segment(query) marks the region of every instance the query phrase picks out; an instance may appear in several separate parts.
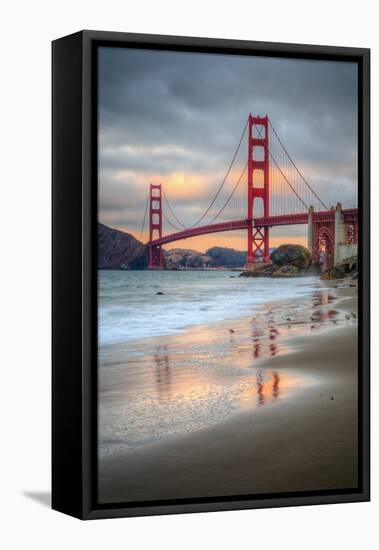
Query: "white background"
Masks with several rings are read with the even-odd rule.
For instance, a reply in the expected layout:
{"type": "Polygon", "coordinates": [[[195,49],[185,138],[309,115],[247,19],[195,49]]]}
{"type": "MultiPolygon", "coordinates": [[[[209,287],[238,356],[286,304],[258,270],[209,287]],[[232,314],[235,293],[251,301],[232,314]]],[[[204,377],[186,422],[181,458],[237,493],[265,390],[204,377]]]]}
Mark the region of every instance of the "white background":
{"type": "MultiPolygon", "coordinates": [[[[379,399],[375,383],[377,378],[373,364],[373,498],[371,503],[235,512],[83,522],[52,511],[47,507],[50,478],[50,106],[50,41],[83,28],[109,30],[368,47],[372,47],[372,167],[373,209],[378,206],[377,196],[378,166],[378,117],[377,106],[379,66],[376,3],[371,0],[335,1],[276,0],[217,2],[192,0],[188,3],[179,0],[125,1],[108,0],[14,1],[1,4],[0,72],[1,84],[0,118],[1,160],[0,168],[1,276],[1,346],[0,419],[1,423],[0,538],[3,548],[99,548],[166,549],[240,548],[323,549],[378,548],[378,439],[375,434],[379,399]]],[[[379,216],[373,216],[373,241],[377,233],[379,216]]],[[[378,261],[373,258],[373,273],[378,273],[378,261]]],[[[377,290],[373,287],[373,298],[377,299],[377,290]]]]}

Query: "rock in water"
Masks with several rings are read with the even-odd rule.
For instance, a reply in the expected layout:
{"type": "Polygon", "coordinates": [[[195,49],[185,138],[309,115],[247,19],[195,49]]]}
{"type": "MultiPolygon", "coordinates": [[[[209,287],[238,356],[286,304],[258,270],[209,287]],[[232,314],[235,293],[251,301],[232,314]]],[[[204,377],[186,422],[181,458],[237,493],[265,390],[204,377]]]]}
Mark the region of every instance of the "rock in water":
{"type": "Polygon", "coordinates": [[[266,265],[259,265],[259,264],[254,267],[254,269],[250,270],[243,271],[239,276],[240,277],[270,277],[272,274],[275,268],[272,264],[266,265]]]}
{"type": "Polygon", "coordinates": [[[307,270],[310,266],[311,262],[311,255],[308,249],[302,245],[292,244],[282,244],[272,252],[270,258],[273,264],[279,267],[284,266],[289,266],[297,268],[299,271],[303,271],[307,270]]]}
{"type": "Polygon", "coordinates": [[[272,273],[272,277],[291,277],[299,275],[300,273],[297,267],[290,265],[283,265],[276,270],[272,273]]]}
{"type": "Polygon", "coordinates": [[[338,279],[347,277],[351,277],[354,279],[358,278],[358,256],[354,256],[343,260],[340,264],[325,271],[322,275],[321,279],[338,279]]]}
{"type": "Polygon", "coordinates": [[[275,249],[270,255],[271,263],[268,265],[256,265],[253,270],[243,272],[240,276],[247,277],[293,277],[306,275],[312,273],[312,260],[311,255],[307,248],[301,245],[293,244],[284,244],[275,249]]]}

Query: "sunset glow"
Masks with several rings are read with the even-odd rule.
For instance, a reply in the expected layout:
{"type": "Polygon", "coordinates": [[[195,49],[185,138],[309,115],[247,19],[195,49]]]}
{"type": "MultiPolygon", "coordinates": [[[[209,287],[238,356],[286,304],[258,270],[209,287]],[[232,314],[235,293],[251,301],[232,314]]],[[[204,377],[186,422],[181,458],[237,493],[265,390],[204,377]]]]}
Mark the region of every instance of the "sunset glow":
{"type": "MultiPolygon", "coordinates": [[[[347,208],[357,206],[356,88],[354,68],[345,64],[305,62],[282,60],[280,66],[274,60],[220,56],[214,59],[212,66],[205,66],[201,57],[196,54],[183,55],[166,52],[150,52],[148,57],[137,51],[111,52],[103,50],[100,57],[100,64],[105,67],[108,81],[100,82],[99,218],[102,223],[133,235],[144,243],[148,242],[148,212],[143,223],[150,183],[161,184],[165,198],[162,202],[164,235],[196,225],[208,225],[221,213],[217,221],[244,220],[247,214],[247,172],[233,192],[247,161],[247,136],[243,137],[230,171],[228,167],[249,113],[266,113],[278,129],[294,159],[300,176],[289,162],[284,172],[269,157],[270,213],[275,216],[279,207],[290,212],[298,212],[313,203],[313,196],[307,197],[305,207],[286,180],[298,180],[307,192],[302,175],[323,198],[328,208],[335,204],[338,189],[338,200],[347,208]],[[292,81],[303,87],[301,95],[285,92],[292,81]],[[248,84],[239,90],[230,84],[240,80],[248,84]],[[121,78],[119,86],[108,89],[108,83],[121,78]],[[128,70],[133,74],[133,88],[128,87],[128,70]],[[199,87],[195,82],[212,82],[212,87],[199,87]],[[158,71],[160,67],[170,67],[169,73],[158,71]],[[318,117],[310,117],[308,113],[318,111],[318,117]],[[155,95],[149,92],[154,84],[155,95]]],[[[247,240],[245,232],[228,232],[195,237],[165,245],[167,249],[182,247],[205,252],[209,247],[220,246],[246,250],[247,240]]],[[[276,247],[282,243],[307,244],[306,226],[281,227],[270,231],[270,247],[276,247]]],[[[260,217],[263,212],[258,200],[254,207],[254,215],[260,217]]],[[[270,153],[277,154],[271,134],[270,153]]],[[[262,175],[258,170],[254,176],[257,186],[262,175]]],[[[258,161],[260,152],[258,148],[253,154],[258,161]]]]}

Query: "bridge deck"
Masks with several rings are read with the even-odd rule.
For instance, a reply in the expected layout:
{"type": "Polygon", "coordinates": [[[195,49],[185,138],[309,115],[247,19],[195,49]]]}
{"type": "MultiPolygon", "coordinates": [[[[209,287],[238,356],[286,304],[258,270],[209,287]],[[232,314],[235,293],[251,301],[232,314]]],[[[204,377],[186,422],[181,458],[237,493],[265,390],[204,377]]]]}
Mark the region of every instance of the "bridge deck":
{"type": "MultiPolygon", "coordinates": [[[[198,227],[190,228],[163,236],[162,238],[153,240],[149,244],[156,246],[162,246],[169,243],[197,236],[213,233],[247,229],[248,227],[248,219],[242,219],[233,221],[207,225],[198,227]]],[[[308,212],[297,214],[290,214],[257,218],[254,219],[254,225],[257,227],[271,227],[287,225],[308,224],[308,212]]],[[[329,222],[334,220],[334,210],[313,212],[313,221],[322,221],[329,222]]],[[[358,209],[347,209],[342,211],[346,221],[353,222],[358,220],[358,209]]]]}

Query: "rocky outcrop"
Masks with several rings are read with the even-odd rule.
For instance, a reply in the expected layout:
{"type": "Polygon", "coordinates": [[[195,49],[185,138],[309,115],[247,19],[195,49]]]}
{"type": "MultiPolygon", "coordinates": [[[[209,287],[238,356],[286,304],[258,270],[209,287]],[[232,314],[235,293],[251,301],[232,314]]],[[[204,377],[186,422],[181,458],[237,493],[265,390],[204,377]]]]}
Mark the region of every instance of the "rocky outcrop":
{"type": "Polygon", "coordinates": [[[321,278],[325,280],[332,279],[339,279],[347,277],[350,277],[354,279],[358,279],[358,256],[353,256],[344,260],[338,265],[327,270],[322,274],[321,278]]]}
{"type": "Polygon", "coordinates": [[[311,263],[311,254],[307,248],[301,245],[291,244],[283,244],[277,248],[271,253],[270,258],[273,264],[277,266],[291,266],[296,268],[300,271],[304,271],[308,269],[311,263]]]}
{"type": "Polygon", "coordinates": [[[275,278],[276,277],[288,277],[299,276],[300,273],[298,268],[296,266],[290,265],[283,265],[277,269],[272,272],[271,276],[275,278]]]}
{"type": "Polygon", "coordinates": [[[111,228],[98,222],[98,269],[143,269],[147,267],[148,259],[147,249],[143,244],[130,234],[111,228]]]}
{"type": "Polygon", "coordinates": [[[307,248],[301,245],[291,244],[283,244],[274,250],[270,256],[271,263],[267,265],[257,265],[253,270],[245,271],[239,276],[246,277],[293,277],[313,274],[318,268],[312,265],[312,260],[311,255],[307,248]]]}

